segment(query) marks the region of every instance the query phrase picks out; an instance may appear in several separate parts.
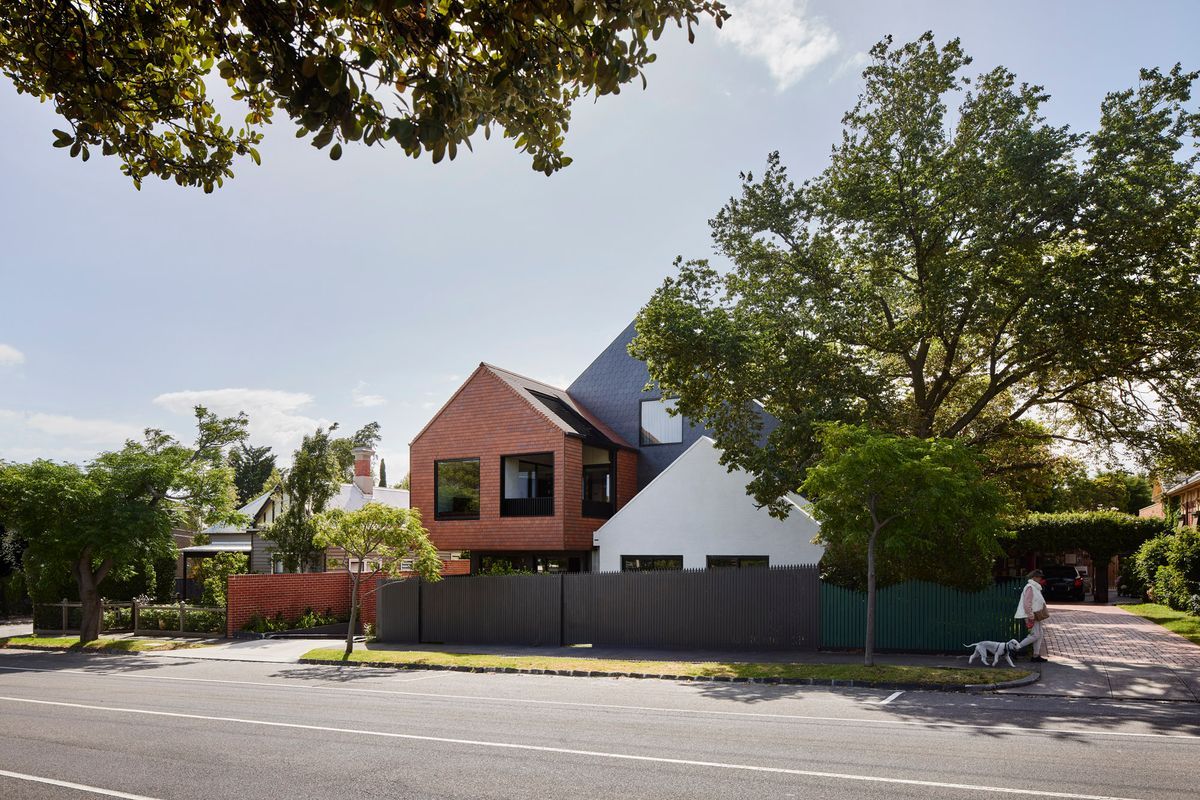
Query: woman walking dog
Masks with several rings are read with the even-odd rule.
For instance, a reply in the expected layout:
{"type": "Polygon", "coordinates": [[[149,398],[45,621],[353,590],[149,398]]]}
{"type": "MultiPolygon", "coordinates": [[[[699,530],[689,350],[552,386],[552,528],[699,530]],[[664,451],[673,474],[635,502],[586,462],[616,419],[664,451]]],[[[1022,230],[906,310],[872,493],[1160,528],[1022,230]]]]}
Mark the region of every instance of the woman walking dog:
{"type": "Polygon", "coordinates": [[[1022,592],[1014,618],[1024,619],[1028,635],[1018,643],[1015,649],[1019,650],[1028,645],[1035,645],[1031,662],[1047,662],[1048,650],[1045,635],[1044,625],[1049,613],[1042,591],[1043,573],[1040,569],[1035,569],[1027,574],[1028,581],[1022,592]]]}

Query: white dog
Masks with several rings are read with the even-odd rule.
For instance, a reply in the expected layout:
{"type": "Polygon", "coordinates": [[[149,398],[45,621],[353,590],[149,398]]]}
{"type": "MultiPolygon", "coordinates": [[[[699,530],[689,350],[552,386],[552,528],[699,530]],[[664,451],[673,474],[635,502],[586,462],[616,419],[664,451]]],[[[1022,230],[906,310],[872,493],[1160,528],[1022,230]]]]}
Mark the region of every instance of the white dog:
{"type": "Polygon", "coordinates": [[[1019,643],[1016,639],[1011,639],[1007,642],[983,641],[963,646],[975,648],[969,659],[968,664],[972,663],[978,657],[984,666],[989,666],[988,655],[992,656],[991,666],[995,666],[1002,655],[1010,666],[1016,666],[1011,658],[1011,654],[1017,647],[1019,643]]]}

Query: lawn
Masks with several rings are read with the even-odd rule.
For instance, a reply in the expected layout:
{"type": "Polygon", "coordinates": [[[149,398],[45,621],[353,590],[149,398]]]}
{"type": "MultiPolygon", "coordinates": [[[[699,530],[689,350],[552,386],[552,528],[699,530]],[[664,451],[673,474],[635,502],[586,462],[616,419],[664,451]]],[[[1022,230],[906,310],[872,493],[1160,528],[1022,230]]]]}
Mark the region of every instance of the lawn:
{"type": "MultiPolygon", "coordinates": [[[[810,679],[823,682],[833,680],[888,684],[918,684],[934,686],[957,686],[1008,681],[1024,677],[1030,673],[1022,669],[954,668],[890,665],[867,666],[852,664],[807,664],[768,662],[703,662],[618,660],[566,657],[510,656],[382,649],[356,649],[349,658],[350,662],[402,664],[415,667],[430,666],[487,669],[507,669],[564,670],[607,673],[702,677],[810,679]]],[[[319,648],[305,654],[303,658],[341,663],[343,654],[341,649],[319,648]]]]}
{"type": "Polygon", "coordinates": [[[1162,626],[1188,639],[1195,644],[1200,645],[1200,617],[1172,609],[1164,605],[1147,603],[1132,605],[1123,605],[1119,607],[1162,626]]]}
{"type": "Polygon", "coordinates": [[[16,636],[0,639],[0,647],[22,649],[60,649],[83,650],[87,649],[130,652],[158,651],[194,648],[204,646],[200,643],[149,639],[123,639],[101,638],[81,645],[77,637],[16,636]]]}

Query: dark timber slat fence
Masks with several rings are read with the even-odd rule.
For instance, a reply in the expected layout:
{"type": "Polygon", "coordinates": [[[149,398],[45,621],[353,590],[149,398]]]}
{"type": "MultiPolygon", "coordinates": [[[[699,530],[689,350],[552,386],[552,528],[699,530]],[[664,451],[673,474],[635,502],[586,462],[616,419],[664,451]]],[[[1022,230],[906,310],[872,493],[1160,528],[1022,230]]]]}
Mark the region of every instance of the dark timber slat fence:
{"type": "MultiPolygon", "coordinates": [[[[915,581],[879,589],[877,597],[876,647],[880,649],[925,652],[954,652],[962,649],[962,645],[985,639],[1003,641],[1018,636],[1018,621],[1013,618],[1022,583],[1007,581],[977,592],[963,592],[935,584],[915,581]]],[[[857,649],[863,647],[866,615],[866,593],[821,583],[822,647],[826,649],[857,649]]]]}
{"type": "Polygon", "coordinates": [[[452,578],[431,585],[413,580],[385,583],[377,594],[378,637],[382,642],[547,645],[589,644],[607,646],[747,650],[787,649],[816,650],[820,642],[819,584],[816,566],[678,571],[452,578]]]}

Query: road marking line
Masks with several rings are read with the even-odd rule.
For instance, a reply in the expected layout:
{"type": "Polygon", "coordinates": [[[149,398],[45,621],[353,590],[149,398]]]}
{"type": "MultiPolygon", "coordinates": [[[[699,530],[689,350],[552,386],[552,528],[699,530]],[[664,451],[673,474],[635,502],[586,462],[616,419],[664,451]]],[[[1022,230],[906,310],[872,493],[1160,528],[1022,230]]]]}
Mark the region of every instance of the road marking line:
{"type": "Polygon", "coordinates": [[[0,777],[7,777],[15,779],[51,785],[110,797],[121,798],[125,800],[157,800],[156,798],[86,785],[44,777],[24,774],[0,769],[0,777]]]}
{"type": "Polygon", "coordinates": [[[163,711],[0,696],[0,701],[121,713],[314,731],[500,749],[528,751],[609,759],[789,775],[870,783],[905,785],[1075,800],[1139,800],[1134,798],[969,784],[775,767],[596,751],[516,743],[465,739],[273,721],[163,711]]]}
{"type": "Polygon", "coordinates": [[[904,691],[897,691],[892,694],[879,702],[879,705],[885,705],[889,704],[895,700],[903,694],[904,694],[904,691]]]}
{"type": "MultiPolygon", "coordinates": [[[[65,668],[0,667],[2,671],[61,673],[132,680],[152,680],[240,685],[308,691],[316,690],[402,696],[441,700],[507,703],[521,705],[541,705],[650,712],[792,720],[810,722],[903,726],[933,730],[944,729],[978,730],[1027,735],[1071,735],[1083,737],[1101,736],[1164,739],[1190,743],[1200,743],[1200,735],[1088,730],[1064,728],[1026,728],[1009,725],[993,725],[932,721],[834,717],[826,716],[631,705],[470,695],[352,687],[204,678],[121,673],[65,668]]],[[[439,677],[435,674],[422,677],[439,677]]]]}

